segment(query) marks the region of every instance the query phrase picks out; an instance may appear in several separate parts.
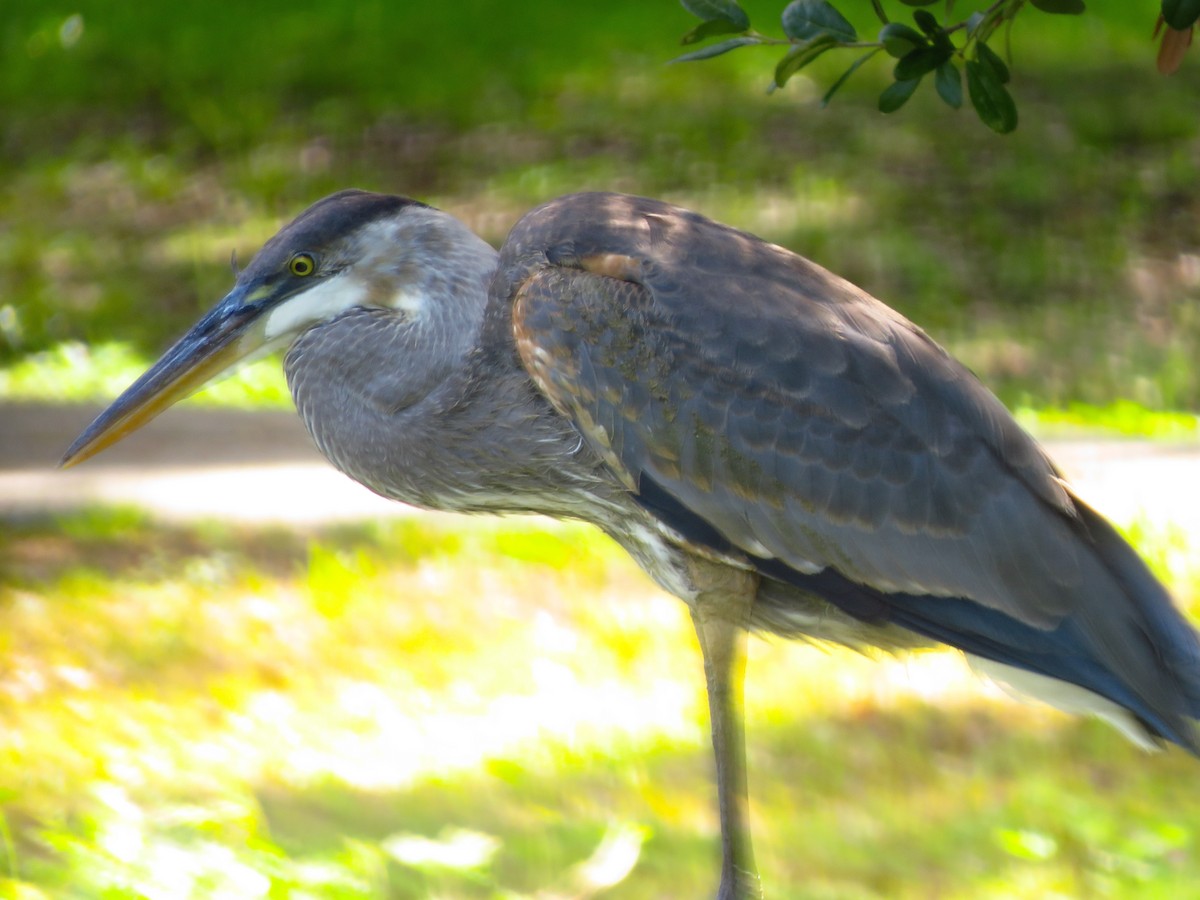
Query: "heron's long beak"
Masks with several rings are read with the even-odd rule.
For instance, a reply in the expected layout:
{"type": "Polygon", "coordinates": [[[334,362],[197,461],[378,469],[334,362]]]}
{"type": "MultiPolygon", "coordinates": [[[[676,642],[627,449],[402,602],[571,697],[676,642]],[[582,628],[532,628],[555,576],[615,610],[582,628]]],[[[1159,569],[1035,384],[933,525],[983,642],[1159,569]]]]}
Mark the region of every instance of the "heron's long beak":
{"type": "Polygon", "coordinates": [[[250,327],[262,312],[261,305],[246,302],[258,293],[251,284],[239,284],[90,424],[65,453],[60,466],[69,467],[93,456],[144,425],[179,400],[193,393],[240,360],[262,348],[265,341],[260,329],[250,327]]]}

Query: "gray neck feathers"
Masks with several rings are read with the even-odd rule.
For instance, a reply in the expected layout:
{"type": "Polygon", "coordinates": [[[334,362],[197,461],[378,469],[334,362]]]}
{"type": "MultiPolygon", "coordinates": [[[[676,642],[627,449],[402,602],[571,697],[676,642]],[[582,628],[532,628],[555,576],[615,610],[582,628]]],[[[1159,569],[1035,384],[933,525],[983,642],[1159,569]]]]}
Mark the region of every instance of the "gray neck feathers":
{"type": "Polygon", "coordinates": [[[482,327],[497,258],[495,251],[453,218],[435,209],[409,209],[400,221],[367,225],[397,229],[385,242],[372,237],[366,244],[388,248],[388,256],[369,267],[388,276],[370,279],[373,305],[349,310],[300,334],[286,355],[285,370],[297,409],[320,450],[337,468],[377,493],[422,507],[459,510],[525,511],[587,516],[579,506],[603,478],[570,424],[549,407],[518,363],[510,332],[482,327]]]}

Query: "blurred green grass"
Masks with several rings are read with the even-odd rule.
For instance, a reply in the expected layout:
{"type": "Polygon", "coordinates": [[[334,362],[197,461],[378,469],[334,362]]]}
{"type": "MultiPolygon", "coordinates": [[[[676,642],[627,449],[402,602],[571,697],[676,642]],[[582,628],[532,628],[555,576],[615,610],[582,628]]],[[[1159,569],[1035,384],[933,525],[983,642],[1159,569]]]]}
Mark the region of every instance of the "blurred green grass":
{"type": "MultiPolygon", "coordinates": [[[[233,250],[244,260],[283,220],[326,192],[349,185],[413,194],[458,213],[495,243],[530,206],[571,189],[608,188],[664,196],[786,244],[859,283],[927,328],[1012,406],[1106,406],[1118,398],[1155,411],[1200,409],[1200,316],[1197,65],[1168,80],[1153,73],[1153,47],[1140,9],[1120,7],[1079,17],[1021,16],[1013,36],[1021,128],[1005,140],[922,95],[896,117],[880,117],[873,104],[886,73],[869,65],[828,111],[815,104],[840,65],[831,60],[769,99],[763,92],[774,56],[746,51],[702,65],[665,66],[690,19],[676,3],[617,0],[583,10],[534,0],[503,4],[469,0],[451,9],[371,0],[348,7],[330,3],[186,8],[154,2],[126,10],[92,0],[66,7],[11,0],[0,32],[6,63],[0,77],[5,126],[0,148],[0,364],[9,369],[86,345],[101,348],[91,367],[123,354],[143,364],[221,295],[231,279],[223,264],[233,250]]],[[[37,396],[78,397],[77,388],[46,373],[37,396]]],[[[768,29],[779,3],[748,3],[755,20],[768,29]]],[[[0,395],[33,397],[9,377],[0,395]]]]}
{"type": "MultiPolygon", "coordinates": [[[[485,519],[457,527],[419,517],[316,531],[157,523],[135,510],[102,509],[10,526],[0,536],[0,888],[5,897],[586,897],[615,880],[614,897],[702,897],[714,884],[716,831],[700,662],[683,605],[655,590],[614,545],[585,526],[485,519]]],[[[1012,701],[971,676],[957,656],[935,652],[897,660],[754,639],[747,692],[754,820],[760,861],[772,896],[788,898],[1177,897],[1200,879],[1200,801],[1190,790],[1196,763],[1178,751],[1147,757],[1104,726],[1012,701]]],[[[1186,535],[1141,526],[1130,535],[1193,609],[1200,600],[1200,569],[1186,535]]]]}

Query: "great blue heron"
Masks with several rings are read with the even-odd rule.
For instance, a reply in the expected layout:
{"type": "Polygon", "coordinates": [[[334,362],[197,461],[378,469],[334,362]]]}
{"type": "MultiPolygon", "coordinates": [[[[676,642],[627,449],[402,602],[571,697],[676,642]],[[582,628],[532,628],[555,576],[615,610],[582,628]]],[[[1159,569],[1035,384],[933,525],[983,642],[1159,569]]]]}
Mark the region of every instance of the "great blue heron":
{"type": "Polygon", "coordinates": [[[894,649],[941,641],[995,666],[1019,685],[1105,715],[1134,737],[1200,749],[1193,720],[1200,716],[1200,641],[1139,557],[1105,520],[1077,498],[1036,443],[973,376],[909,321],[849,283],[785,249],[660,201],[606,193],[581,193],[551,201],[521,218],[499,253],[450,215],[411,199],[345,190],[317,202],[271,239],[237,279],[232,291],[86,429],[66,453],[64,465],[77,463],[118,440],[247,354],[287,345],[285,368],[295,405],[319,449],[338,469],[383,496],[437,510],[538,513],[593,522],[618,541],[659,584],[688,603],[703,652],[712,726],[723,851],[720,898],[759,894],[748,826],[740,698],[745,629],[894,649]]]}

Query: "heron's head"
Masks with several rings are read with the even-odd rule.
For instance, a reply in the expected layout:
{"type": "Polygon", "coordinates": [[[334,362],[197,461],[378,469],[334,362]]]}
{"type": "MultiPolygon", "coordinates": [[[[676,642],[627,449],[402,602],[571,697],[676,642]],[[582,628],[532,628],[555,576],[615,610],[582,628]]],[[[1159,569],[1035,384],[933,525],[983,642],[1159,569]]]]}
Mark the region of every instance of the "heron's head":
{"type": "Polygon", "coordinates": [[[284,346],[305,330],[359,306],[418,307],[427,300],[419,288],[421,269],[428,266],[439,223],[453,219],[425,205],[400,197],[350,190],[329,196],[310,207],[273,237],[238,276],[233,289],[93,422],[67,450],[61,465],[71,466],[105,449],[244,359],[284,346]]]}

